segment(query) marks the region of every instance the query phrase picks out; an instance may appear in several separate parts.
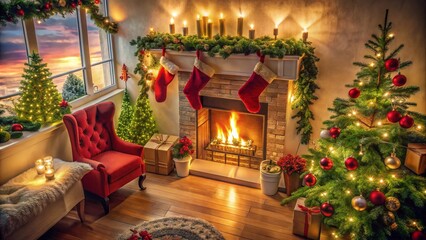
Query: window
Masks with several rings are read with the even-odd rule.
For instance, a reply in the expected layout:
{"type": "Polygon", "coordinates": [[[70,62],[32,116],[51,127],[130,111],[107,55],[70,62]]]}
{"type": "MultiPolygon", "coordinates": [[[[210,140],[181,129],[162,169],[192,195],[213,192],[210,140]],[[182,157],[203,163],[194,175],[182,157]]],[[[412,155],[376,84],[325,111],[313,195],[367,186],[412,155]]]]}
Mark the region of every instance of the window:
{"type": "MultiPolygon", "coordinates": [[[[44,21],[26,21],[22,24],[9,24],[5,27],[0,27],[0,103],[10,102],[10,98],[19,93],[19,86],[24,65],[27,60],[27,52],[37,51],[48,66],[55,84],[60,92],[63,92],[63,96],[73,96],[68,99],[71,101],[86,95],[94,95],[111,86],[115,85],[114,79],[113,58],[111,48],[111,36],[103,30],[97,27],[83,9],[78,9],[77,11],[64,17],[56,15],[44,21]],[[66,93],[67,89],[74,89],[63,85],[66,81],[73,84],[84,85],[84,89],[80,89],[79,93],[66,93]]],[[[99,5],[102,13],[108,13],[106,0],[99,5]]]]}

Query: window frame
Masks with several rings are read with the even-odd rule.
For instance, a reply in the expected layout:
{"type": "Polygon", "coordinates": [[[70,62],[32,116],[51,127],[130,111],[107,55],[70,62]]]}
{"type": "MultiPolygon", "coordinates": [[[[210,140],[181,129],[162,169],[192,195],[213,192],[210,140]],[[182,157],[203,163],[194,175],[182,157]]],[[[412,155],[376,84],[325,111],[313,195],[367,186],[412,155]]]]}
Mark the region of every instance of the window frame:
{"type": "MultiPolygon", "coordinates": [[[[98,62],[92,63],[90,58],[89,39],[86,10],[80,7],[76,9],[77,26],[79,35],[79,41],[81,61],[82,66],[65,72],[54,75],[50,78],[55,78],[70,74],[75,72],[82,71],[84,78],[86,93],[87,94],[75,100],[70,103],[72,107],[78,107],[104,95],[109,93],[118,88],[115,76],[114,54],[113,49],[113,40],[110,33],[106,33],[107,39],[108,59],[103,59],[98,62]],[[109,72],[111,80],[111,85],[105,87],[98,91],[94,92],[92,73],[92,68],[98,65],[106,64],[104,63],[110,63],[109,72]]],[[[35,26],[36,22],[33,18],[27,20],[21,21],[24,39],[26,47],[27,57],[27,63],[28,59],[29,53],[38,52],[38,44],[35,26]]],[[[0,100],[6,99],[22,94],[19,92],[8,94],[9,95],[0,96],[0,100]]],[[[105,16],[109,16],[108,5],[108,0],[105,0],[103,6],[104,8],[105,16]]]]}

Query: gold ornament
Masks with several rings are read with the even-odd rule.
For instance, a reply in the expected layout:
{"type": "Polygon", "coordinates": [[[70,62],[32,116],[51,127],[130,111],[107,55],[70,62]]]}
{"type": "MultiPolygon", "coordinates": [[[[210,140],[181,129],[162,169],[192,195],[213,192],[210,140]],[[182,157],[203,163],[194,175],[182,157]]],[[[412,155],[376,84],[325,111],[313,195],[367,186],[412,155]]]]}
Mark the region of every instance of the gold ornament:
{"type": "Polygon", "coordinates": [[[367,202],[365,198],[361,195],[359,196],[354,196],[356,197],[352,198],[351,203],[354,209],[358,211],[364,211],[367,207],[367,202]]]}
{"type": "Polygon", "coordinates": [[[400,201],[395,197],[387,197],[385,201],[385,205],[386,207],[389,211],[393,211],[393,212],[398,210],[400,207],[400,201]]]}
{"type": "Polygon", "coordinates": [[[59,4],[61,7],[65,7],[66,5],[66,0],[59,0],[59,4]]]}
{"type": "Polygon", "coordinates": [[[397,229],[398,226],[395,221],[395,217],[393,213],[389,211],[385,213],[383,217],[383,220],[386,225],[390,226],[391,230],[393,230],[397,229]]]}
{"type": "Polygon", "coordinates": [[[385,165],[389,168],[392,169],[396,169],[400,167],[401,166],[401,162],[399,158],[396,155],[394,151],[392,154],[391,152],[391,156],[386,157],[384,160],[385,165]]]}

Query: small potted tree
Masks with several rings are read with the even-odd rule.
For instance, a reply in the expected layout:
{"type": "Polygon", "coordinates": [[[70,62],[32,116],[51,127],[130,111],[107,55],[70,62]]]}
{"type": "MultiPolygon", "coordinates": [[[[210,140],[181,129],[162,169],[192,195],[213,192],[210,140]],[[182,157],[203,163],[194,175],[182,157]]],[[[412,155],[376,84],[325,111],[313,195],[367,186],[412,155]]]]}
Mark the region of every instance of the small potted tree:
{"type": "Polygon", "coordinates": [[[286,190],[286,194],[289,196],[302,185],[302,180],[300,176],[306,169],[306,160],[297,155],[287,154],[279,159],[277,163],[282,169],[282,170],[284,174],[284,178],[286,190]]]}
{"type": "Polygon", "coordinates": [[[260,179],[261,187],[263,194],[268,195],[274,195],[278,191],[278,187],[281,175],[281,171],[282,171],[280,166],[278,166],[276,162],[271,160],[265,160],[261,162],[260,169],[260,179]]]}
{"type": "Polygon", "coordinates": [[[195,153],[194,152],[192,142],[190,139],[185,136],[184,136],[173,147],[172,153],[173,159],[175,163],[177,174],[180,177],[185,177],[189,175],[189,170],[192,158],[191,154],[195,153]]]}

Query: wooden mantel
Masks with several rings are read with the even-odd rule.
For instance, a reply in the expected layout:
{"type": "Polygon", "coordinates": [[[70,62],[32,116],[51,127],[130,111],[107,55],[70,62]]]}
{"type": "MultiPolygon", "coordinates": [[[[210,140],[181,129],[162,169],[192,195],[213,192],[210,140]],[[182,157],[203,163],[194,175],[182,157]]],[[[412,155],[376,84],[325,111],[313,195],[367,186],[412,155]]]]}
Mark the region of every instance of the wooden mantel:
{"type": "MultiPolygon", "coordinates": [[[[215,74],[248,77],[252,74],[254,68],[259,59],[255,54],[253,54],[246,56],[242,54],[233,54],[225,60],[220,56],[210,57],[205,53],[203,53],[202,61],[206,63],[215,69],[215,74]]],[[[286,56],[282,59],[266,57],[265,64],[279,76],[276,80],[295,80],[298,78],[299,68],[301,57],[299,56],[286,56]]],[[[166,57],[180,67],[180,71],[188,72],[192,72],[194,63],[195,53],[186,51],[182,52],[170,50],[166,52],[166,57]]],[[[150,52],[158,57],[161,55],[161,50],[150,50],[150,52]]]]}

